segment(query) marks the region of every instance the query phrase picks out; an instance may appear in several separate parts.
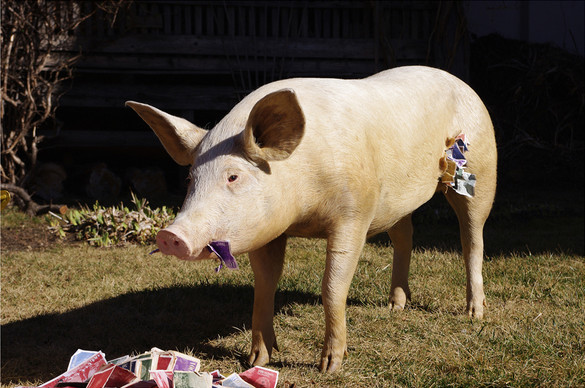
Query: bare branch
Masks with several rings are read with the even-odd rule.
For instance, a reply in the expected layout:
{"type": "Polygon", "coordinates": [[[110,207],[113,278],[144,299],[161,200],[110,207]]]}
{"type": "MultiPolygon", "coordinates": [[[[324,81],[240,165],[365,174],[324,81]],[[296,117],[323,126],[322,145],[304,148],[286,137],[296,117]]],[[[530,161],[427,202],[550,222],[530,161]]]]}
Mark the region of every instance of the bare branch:
{"type": "Polygon", "coordinates": [[[23,182],[36,163],[37,155],[41,138],[36,135],[36,128],[53,118],[63,91],[60,87],[64,81],[72,78],[72,68],[81,55],[57,56],[53,55],[60,45],[70,38],[70,34],[101,8],[115,20],[119,7],[131,3],[123,0],[107,0],[93,3],[89,9],[80,6],[81,1],[47,0],[3,0],[1,11],[1,70],[0,116],[2,120],[1,133],[1,182],[23,182]]]}
{"type": "Polygon", "coordinates": [[[38,215],[46,213],[50,211],[59,212],[64,205],[55,204],[41,205],[37,204],[31,197],[26,190],[16,185],[12,184],[1,184],[0,187],[2,190],[6,190],[13,194],[14,202],[22,211],[29,215],[38,215]]]}

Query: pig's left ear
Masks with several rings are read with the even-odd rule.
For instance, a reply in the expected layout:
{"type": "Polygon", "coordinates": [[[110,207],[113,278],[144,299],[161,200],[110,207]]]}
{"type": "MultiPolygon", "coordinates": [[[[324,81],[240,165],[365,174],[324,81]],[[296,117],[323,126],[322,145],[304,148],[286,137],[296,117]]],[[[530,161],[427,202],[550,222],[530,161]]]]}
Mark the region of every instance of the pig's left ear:
{"type": "Polygon", "coordinates": [[[289,157],[299,144],[304,134],[305,118],[294,91],[290,89],[283,89],[267,95],[257,102],[251,111],[243,135],[243,146],[245,154],[249,159],[258,164],[265,164],[266,162],[283,160],[289,157]]]}
{"type": "Polygon", "coordinates": [[[207,131],[200,128],[185,119],[171,115],[156,108],[149,105],[127,100],[126,105],[130,107],[151,127],[171,157],[180,165],[189,165],[193,163],[193,151],[205,135],[207,131]]]}

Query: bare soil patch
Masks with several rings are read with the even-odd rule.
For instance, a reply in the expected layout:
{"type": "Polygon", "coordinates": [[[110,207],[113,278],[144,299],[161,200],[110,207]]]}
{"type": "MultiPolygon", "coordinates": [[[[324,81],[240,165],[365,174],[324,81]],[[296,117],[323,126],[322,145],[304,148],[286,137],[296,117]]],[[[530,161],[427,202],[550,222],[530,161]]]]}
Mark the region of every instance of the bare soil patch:
{"type": "Polygon", "coordinates": [[[61,243],[61,241],[49,231],[47,227],[41,226],[26,226],[24,225],[20,227],[13,227],[1,228],[1,247],[3,251],[37,250],[42,249],[46,249],[52,245],[61,243]]]}
{"type": "Polygon", "coordinates": [[[43,250],[57,245],[68,244],[81,244],[84,242],[76,241],[74,235],[69,234],[62,240],[50,230],[46,224],[40,223],[36,223],[32,222],[24,222],[18,226],[11,223],[10,227],[3,224],[0,230],[0,247],[2,251],[43,250]]]}

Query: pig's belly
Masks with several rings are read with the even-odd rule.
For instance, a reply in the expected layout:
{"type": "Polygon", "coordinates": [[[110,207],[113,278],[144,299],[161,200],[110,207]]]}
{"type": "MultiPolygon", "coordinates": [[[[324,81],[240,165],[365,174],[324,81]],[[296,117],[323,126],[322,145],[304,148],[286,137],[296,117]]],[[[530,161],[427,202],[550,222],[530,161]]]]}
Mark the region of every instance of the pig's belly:
{"type": "MultiPolygon", "coordinates": [[[[407,190],[399,192],[389,192],[381,196],[382,197],[378,202],[375,214],[368,228],[367,236],[371,237],[378,234],[386,232],[401,219],[411,213],[430,199],[436,191],[436,183],[423,190],[407,190]]],[[[331,223],[326,220],[321,219],[317,214],[302,221],[293,224],[284,232],[289,236],[312,238],[327,238],[331,223]]]]}
{"type": "Polygon", "coordinates": [[[289,236],[309,238],[327,238],[327,233],[325,232],[329,229],[322,223],[324,222],[319,221],[318,217],[314,216],[309,219],[294,224],[289,227],[284,233],[289,236]]]}
{"type": "Polygon", "coordinates": [[[386,232],[401,219],[410,214],[425,203],[432,198],[437,188],[437,182],[433,179],[427,179],[427,184],[409,187],[405,186],[403,190],[390,190],[381,193],[375,214],[368,231],[368,238],[378,234],[386,232]]]}

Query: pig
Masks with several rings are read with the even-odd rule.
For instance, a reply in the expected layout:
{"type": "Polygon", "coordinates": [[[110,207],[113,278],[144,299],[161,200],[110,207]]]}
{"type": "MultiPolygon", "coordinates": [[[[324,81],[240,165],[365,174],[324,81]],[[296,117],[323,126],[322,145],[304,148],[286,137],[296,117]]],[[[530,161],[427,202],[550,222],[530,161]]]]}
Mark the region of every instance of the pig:
{"type": "Polygon", "coordinates": [[[182,207],[172,224],[158,233],[157,242],[160,252],[186,260],[217,258],[207,247],[212,241],[228,241],[235,255],[247,252],[254,276],[254,292],[250,365],[266,365],[277,345],[273,323],[275,291],[282,272],[287,238],[293,236],[327,239],[326,264],[322,282],[322,299],[326,325],[319,369],[331,372],[339,369],[346,351],[346,297],[366,238],[387,232],[394,246],[389,309],[402,310],[410,297],[408,276],[412,246],[412,213],[439,191],[443,193],[458,217],[463,255],[467,274],[466,310],[470,317],[483,318],[485,302],[482,273],[483,249],[483,228],[495,197],[497,153],[493,127],[487,110],[477,94],[462,81],[442,70],[421,66],[408,66],[387,70],[363,79],[294,78],[269,83],[252,92],[240,102],[210,131],[148,105],[132,101],[126,102],[154,131],[172,158],[180,165],[190,165],[188,191],[182,207]],[[458,194],[440,179],[445,171],[444,160],[449,141],[463,134],[468,144],[466,170],[477,178],[473,197],[458,194]]]}

